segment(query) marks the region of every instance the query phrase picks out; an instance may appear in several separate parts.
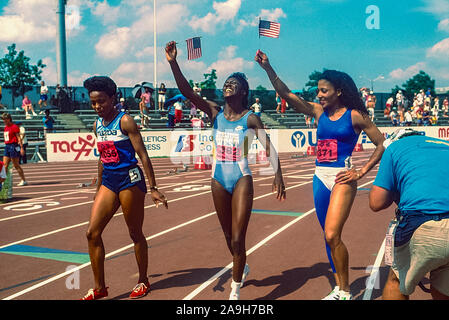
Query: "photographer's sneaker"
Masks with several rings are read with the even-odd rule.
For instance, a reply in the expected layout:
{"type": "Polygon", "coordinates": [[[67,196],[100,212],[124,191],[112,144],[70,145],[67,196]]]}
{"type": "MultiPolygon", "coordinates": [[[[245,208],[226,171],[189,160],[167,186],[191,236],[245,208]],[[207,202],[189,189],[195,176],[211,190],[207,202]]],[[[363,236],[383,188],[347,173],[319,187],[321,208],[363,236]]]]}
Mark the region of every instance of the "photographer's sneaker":
{"type": "Polygon", "coordinates": [[[339,300],[352,300],[353,298],[352,294],[349,292],[345,292],[347,291],[340,290],[339,296],[339,300]]]}
{"type": "Polygon", "coordinates": [[[340,300],[340,290],[339,286],[335,286],[335,288],[324,298],[321,300],[340,300]]]}
{"type": "Polygon", "coordinates": [[[19,186],[24,186],[28,185],[27,181],[23,180],[22,180],[16,185],[19,186]]]}

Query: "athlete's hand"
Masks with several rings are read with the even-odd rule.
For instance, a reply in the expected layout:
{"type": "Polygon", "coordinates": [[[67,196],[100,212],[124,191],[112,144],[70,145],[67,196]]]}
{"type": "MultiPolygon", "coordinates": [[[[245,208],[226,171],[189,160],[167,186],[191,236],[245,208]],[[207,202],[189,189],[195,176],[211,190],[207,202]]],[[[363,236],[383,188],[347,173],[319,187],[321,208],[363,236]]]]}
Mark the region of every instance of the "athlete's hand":
{"type": "Polygon", "coordinates": [[[260,50],[259,50],[256,52],[255,61],[259,63],[260,66],[264,69],[268,66],[270,65],[269,62],[267,55],[260,50]]]}
{"type": "Polygon", "coordinates": [[[362,175],[359,170],[357,170],[354,168],[353,168],[349,170],[340,171],[336,176],[335,183],[339,183],[341,184],[348,183],[352,181],[356,181],[360,179],[362,176],[362,175]]]}
{"type": "Polygon", "coordinates": [[[166,46],[165,50],[166,56],[167,61],[170,62],[176,60],[177,54],[177,50],[176,43],[175,41],[171,41],[167,43],[166,46]]]}
{"type": "Polygon", "coordinates": [[[157,208],[160,205],[158,204],[163,204],[167,210],[168,208],[168,204],[167,200],[164,195],[157,190],[152,190],[151,193],[151,197],[157,208]]]}
{"type": "Polygon", "coordinates": [[[286,192],[284,183],[282,177],[276,176],[273,182],[272,188],[272,192],[276,192],[277,191],[276,199],[277,199],[280,201],[282,201],[286,199],[286,192]]]}

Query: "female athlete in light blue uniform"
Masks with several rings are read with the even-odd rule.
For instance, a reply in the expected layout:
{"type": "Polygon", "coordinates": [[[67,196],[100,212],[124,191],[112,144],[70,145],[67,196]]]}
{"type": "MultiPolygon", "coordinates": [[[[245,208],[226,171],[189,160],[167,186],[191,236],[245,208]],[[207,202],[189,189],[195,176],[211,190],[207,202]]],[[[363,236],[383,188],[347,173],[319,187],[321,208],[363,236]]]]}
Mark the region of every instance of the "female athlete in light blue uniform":
{"type": "Polygon", "coordinates": [[[351,298],[348,276],[348,251],[341,239],[342,229],[349,215],[357,190],[357,181],[369,171],[380,159],[384,150],[383,144],[384,136],[371,121],[367,110],[351,77],[345,73],[327,69],[322,75],[318,83],[317,97],[321,103],[308,102],[293,94],[279,78],[271,66],[265,53],[258,50],[255,59],[266,72],[275,90],[284,99],[298,112],[315,118],[318,124],[317,131],[317,155],[316,170],[314,178],[314,198],[318,219],[324,231],[329,257],[335,277],[336,287],[325,299],[346,300],[351,298]],[[356,170],[351,163],[351,154],[358,137],[362,129],[376,146],[369,160],[360,170],[356,170]]]}
{"type": "Polygon", "coordinates": [[[193,91],[182,73],[176,60],[177,54],[176,44],[172,41],[166,45],[166,56],[171,68],[178,87],[182,94],[201,110],[206,113],[213,124],[213,134],[215,149],[211,185],[212,194],[217,214],[226,239],[229,250],[233,257],[233,266],[230,299],[239,299],[240,289],[249,270],[246,264],[246,249],[245,244],[246,232],[251,214],[254,190],[252,177],[248,166],[247,153],[254,133],[266,150],[267,156],[275,172],[275,177],[272,188],[277,191],[277,199],[281,200],[285,199],[285,189],[279,160],[269,138],[264,131],[262,122],[253,112],[249,111],[248,104],[249,87],[245,76],[240,73],[233,73],[226,81],[223,88],[223,94],[225,101],[225,105],[222,109],[213,101],[205,100],[193,91]]]}
{"type": "Polygon", "coordinates": [[[251,129],[248,133],[248,117],[254,113],[250,110],[238,120],[234,121],[227,120],[221,108],[215,119],[213,126],[213,136],[214,148],[212,172],[212,177],[219,182],[228,193],[232,194],[237,183],[242,176],[251,176],[251,172],[248,165],[248,147],[251,143],[253,136],[251,129]]]}

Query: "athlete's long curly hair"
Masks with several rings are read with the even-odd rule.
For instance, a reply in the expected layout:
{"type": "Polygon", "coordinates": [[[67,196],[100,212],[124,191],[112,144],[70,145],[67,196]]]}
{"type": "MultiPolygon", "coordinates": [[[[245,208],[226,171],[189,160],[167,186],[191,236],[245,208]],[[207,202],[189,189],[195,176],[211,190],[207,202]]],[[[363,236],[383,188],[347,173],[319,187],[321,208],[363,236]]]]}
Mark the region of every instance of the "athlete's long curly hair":
{"type": "Polygon", "coordinates": [[[346,73],[334,70],[325,70],[320,78],[329,81],[333,85],[336,90],[338,89],[341,91],[341,95],[339,97],[340,101],[343,105],[349,109],[353,109],[358,111],[364,116],[369,116],[369,113],[367,109],[360,96],[359,91],[355,83],[351,77],[346,73]]]}

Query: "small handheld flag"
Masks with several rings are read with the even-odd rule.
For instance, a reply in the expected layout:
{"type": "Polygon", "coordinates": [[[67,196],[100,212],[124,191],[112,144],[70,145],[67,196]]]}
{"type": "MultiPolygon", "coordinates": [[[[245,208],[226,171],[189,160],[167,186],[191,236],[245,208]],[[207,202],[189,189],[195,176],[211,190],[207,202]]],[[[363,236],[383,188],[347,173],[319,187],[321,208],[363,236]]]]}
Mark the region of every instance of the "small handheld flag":
{"type": "Polygon", "coordinates": [[[280,29],[280,24],[276,22],[273,22],[265,20],[259,20],[259,37],[262,36],[277,38],[279,37],[280,29]]]}
{"type": "Polygon", "coordinates": [[[201,46],[201,42],[200,37],[195,37],[186,40],[187,43],[188,59],[189,60],[200,58],[202,55],[201,46]]]}

